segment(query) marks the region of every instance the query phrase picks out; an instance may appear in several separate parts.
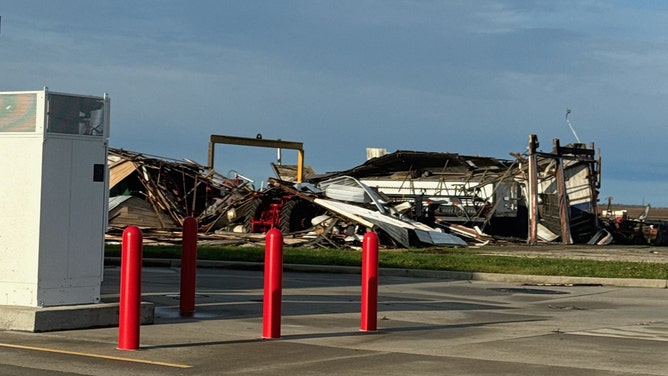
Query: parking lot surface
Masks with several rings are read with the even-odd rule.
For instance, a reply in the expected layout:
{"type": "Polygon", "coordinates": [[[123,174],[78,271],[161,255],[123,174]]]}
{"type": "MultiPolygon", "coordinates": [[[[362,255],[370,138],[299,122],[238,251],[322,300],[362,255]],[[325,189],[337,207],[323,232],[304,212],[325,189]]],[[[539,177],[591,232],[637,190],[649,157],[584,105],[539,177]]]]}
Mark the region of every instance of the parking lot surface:
{"type": "MultiPolygon", "coordinates": [[[[136,351],[117,350],[118,328],[101,328],[43,333],[0,332],[0,375],[184,375],[207,374],[234,375],[518,375],[667,375],[668,368],[668,289],[642,288],[577,284],[548,285],[394,276],[381,276],[379,280],[378,331],[360,332],[360,276],[355,274],[284,272],[281,335],[279,339],[262,339],[263,272],[201,268],[198,272],[196,311],[193,317],[179,317],[179,268],[151,267],[143,270],[142,300],[155,303],[155,324],[141,327],[140,349],[136,351]]],[[[103,285],[103,301],[118,301],[120,269],[108,266],[103,285]]]]}

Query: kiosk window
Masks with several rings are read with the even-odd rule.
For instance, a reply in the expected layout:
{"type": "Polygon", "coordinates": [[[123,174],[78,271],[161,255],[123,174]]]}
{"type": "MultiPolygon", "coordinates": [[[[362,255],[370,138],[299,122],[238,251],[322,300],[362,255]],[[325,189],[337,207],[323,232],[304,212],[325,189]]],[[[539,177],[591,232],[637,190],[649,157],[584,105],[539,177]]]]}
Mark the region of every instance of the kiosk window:
{"type": "Polygon", "coordinates": [[[104,104],[104,99],[71,96],[69,95],[53,94],[49,94],[48,105],[48,133],[55,133],[99,136],[103,136],[104,128],[103,118],[104,104]]]}

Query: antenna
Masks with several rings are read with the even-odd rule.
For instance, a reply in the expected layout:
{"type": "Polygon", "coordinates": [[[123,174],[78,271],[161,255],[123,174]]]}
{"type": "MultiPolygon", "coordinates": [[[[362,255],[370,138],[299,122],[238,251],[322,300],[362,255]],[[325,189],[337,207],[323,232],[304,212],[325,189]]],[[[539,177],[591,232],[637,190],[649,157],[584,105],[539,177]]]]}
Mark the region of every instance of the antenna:
{"type": "Polygon", "coordinates": [[[570,113],[571,113],[571,109],[569,108],[567,108],[566,114],[565,119],[566,117],[566,121],[570,129],[578,143],[582,143],[581,142],[571,123],[568,118],[570,113]]]}

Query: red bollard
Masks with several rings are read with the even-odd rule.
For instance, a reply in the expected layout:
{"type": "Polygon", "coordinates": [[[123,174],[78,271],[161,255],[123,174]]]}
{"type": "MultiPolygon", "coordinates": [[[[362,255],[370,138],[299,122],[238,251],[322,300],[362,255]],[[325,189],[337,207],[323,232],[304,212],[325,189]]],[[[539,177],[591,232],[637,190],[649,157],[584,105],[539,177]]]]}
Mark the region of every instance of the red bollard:
{"type": "Polygon", "coordinates": [[[119,329],[118,350],[135,350],[139,348],[141,301],[141,275],[143,243],[142,234],[141,230],[134,226],[129,226],[124,230],[122,242],[121,272],[120,291],[119,314],[119,329]]]}
{"type": "Polygon", "coordinates": [[[361,323],[360,331],[377,331],[378,281],[378,236],[373,232],[367,232],[364,236],[363,240],[362,263],[361,323]]]}
{"type": "Polygon", "coordinates": [[[192,316],[195,311],[196,276],[197,260],[197,243],[198,223],[196,219],[192,217],[186,217],[183,224],[181,259],[180,292],[180,315],[187,317],[192,316]]]}
{"type": "Polygon", "coordinates": [[[272,228],[267,232],[266,243],[264,273],[264,289],[263,312],[263,329],[262,338],[269,339],[280,338],[281,326],[282,290],[283,256],[283,237],[281,232],[276,228],[272,228]]]}

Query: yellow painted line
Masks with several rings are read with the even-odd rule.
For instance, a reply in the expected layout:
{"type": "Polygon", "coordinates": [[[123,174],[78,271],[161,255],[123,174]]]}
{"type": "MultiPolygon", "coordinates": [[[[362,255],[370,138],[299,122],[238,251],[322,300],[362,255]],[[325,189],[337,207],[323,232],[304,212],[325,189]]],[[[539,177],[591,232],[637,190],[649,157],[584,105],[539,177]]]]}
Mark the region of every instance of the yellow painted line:
{"type": "Polygon", "coordinates": [[[0,343],[0,347],[12,348],[30,350],[47,352],[71,355],[112,360],[147,364],[179,368],[192,368],[192,366],[180,364],[162,362],[129,358],[103,355],[79,352],[63,350],[45,348],[10,344],[0,343]]]}

